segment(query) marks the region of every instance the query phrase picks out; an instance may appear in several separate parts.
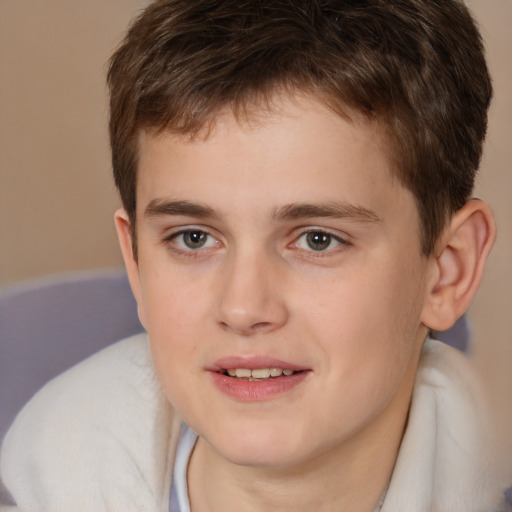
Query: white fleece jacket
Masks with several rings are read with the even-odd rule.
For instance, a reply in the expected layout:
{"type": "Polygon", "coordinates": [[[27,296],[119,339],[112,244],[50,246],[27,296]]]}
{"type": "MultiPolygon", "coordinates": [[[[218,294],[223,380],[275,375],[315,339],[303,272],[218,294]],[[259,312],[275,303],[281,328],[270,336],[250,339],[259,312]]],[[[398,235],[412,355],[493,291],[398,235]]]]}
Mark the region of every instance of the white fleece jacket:
{"type": "MultiPolygon", "coordinates": [[[[171,479],[180,421],[162,392],[153,369],[146,335],[138,335],[108,347],[47,384],[20,413],[4,442],[1,457],[1,479],[14,498],[20,511],[57,512],[167,512],[171,479]]],[[[427,340],[422,355],[407,427],[383,507],[381,512],[493,512],[499,508],[500,484],[488,465],[487,427],[475,377],[463,355],[439,342],[427,340]]]]}

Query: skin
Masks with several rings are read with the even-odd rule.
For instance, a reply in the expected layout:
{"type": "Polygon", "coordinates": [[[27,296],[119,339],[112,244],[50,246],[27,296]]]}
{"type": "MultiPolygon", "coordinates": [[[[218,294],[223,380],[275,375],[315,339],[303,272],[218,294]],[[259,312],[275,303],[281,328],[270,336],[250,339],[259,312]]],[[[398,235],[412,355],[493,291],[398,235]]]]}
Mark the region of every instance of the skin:
{"type": "Polygon", "coordinates": [[[435,257],[427,258],[421,254],[418,215],[412,194],[393,178],[378,127],[360,121],[348,122],[309,96],[277,98],[274,109],[249,120],[237,120],[229,111],[220,116],[210,131],[193,138],[169,134],[141,133],[137,191],[137,258],[132,255],[128,215],[120,210],[116,221],[132,286],[138,302],[141,320],[148,331],[155,368],[168,398],[183,418],[200,436],[188,469],[189,492],[193,511],[332,510],[371,511],[387,486],[404,429],[421,348],[427,332],[424,322],[432,280],[439,278],[435,257]],[[310,370],[298,386],[267,400],[242,402],[225,395],[213,383],[209,370],[219,358],[256,356],[273,357],[310,370]],[[320,250],[313,250],[310,241],[318,232],[331,236],[320,250]],[[205,233],[204,244],[192,249],[186,242],[205,233]]]}

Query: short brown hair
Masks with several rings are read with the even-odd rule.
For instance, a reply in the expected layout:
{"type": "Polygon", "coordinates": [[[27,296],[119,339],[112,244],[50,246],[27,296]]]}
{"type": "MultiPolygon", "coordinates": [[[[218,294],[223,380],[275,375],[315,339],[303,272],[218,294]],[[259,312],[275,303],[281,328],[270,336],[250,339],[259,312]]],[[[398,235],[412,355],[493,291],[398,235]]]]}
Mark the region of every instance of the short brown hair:
{"type": "Polygon", "coordinates": [[[354,111],[382,123],[396,176],[414,195],[420,216],[422,252],[430,254],[449,217],[470,198],[481,156],[492,90],[480,34],[470,14],[462,2],[457,0],[160,0],[148,6],[132,24],[125,39],[111,59],[108,77],[110,92],[110,134],[115,181],[133,226],[135,221],[137,165],[137,140],[141,129],[192,134],[213,121],[221,109],[230,108],[236,113],[250,105],[267,104],[276,90],[299,91],[313,94],[338,112],[354,111]]]}

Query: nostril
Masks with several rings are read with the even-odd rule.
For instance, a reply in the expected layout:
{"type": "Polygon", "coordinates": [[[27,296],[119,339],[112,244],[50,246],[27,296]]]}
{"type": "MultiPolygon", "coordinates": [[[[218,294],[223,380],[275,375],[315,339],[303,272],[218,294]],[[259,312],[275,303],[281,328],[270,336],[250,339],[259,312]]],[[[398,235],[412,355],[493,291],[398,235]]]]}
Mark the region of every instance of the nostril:
{"type": "Polygon", "coordinates": [[[272,324],[269,322],[257,322],[251,326],[251,330],[256,331],[264,330],[271,326],[272,324]]]}
{"type": "Polygon", "coordinates": [[[244,325],[238,325],[235,323],[229,323],[224,321],[220,321],[219,324],[222,329],[228,331],[232,331],[244,335],[250,335],[259,332],[265,331],[272,328],[272,322],[264,322],[248,323],[244,325]]]}

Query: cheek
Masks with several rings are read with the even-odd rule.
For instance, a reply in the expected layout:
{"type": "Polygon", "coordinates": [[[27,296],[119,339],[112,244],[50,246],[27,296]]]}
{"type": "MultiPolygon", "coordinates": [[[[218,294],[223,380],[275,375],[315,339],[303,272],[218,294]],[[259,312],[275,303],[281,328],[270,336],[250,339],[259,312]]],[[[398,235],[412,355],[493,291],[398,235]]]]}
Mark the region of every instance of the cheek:
{"type": "Polygon", "coordinates": [[[196,333],[202,324],[199,319],[203,316],[206,308],[201,291],[193,287],[185,286],[179,279],[156,273],[143,281],[141,292],[143,313],[146,321],[146,329],[148,333],[153,360],[157,374],[166,392],[171,400],[173,393],[172,388],[178,387],[183,380],[175,377],[189,373],[195,372],[198,367],[197,355],[198,351],[198,341],[202,338],[196,333]]]}
{"type": "Polygon", "coordinates": [[[387,265],[385,259],[381,258],[378,264],[372,266],[365,264],[358,273],[355,268],[350,274],[329,284],[329,293],[325,289],[317,288],[315,294],[303,309],[303,316],[310,319],[310,335],[315,336],[326,352],[339,362],[342,371],[354,373],[378,371],[391,376],[406,364],[417,339],[424,289],[421,277],[421,267],[389,258],[387,265]]]}
{"type": "Polygon", "coordinates": [[[201,355],[197,341],[197,336],[193,336],[190,331],[190,322],[185,318],[174,313],[170,314],[160,315],[158,319],[152,318],[150,322],[151,328],[148,332],[151,354],[156,373],[163,389],[168,399],[181,413],[186,415],[191,401],[186,397],[195,396],[200,397],[199,390],[194,388],[199,368],[198,360],[201,355]]]}
{"type": "Polygon", "coordinates": [[[147,329],[150,334],[154,332],[180,335],[186,335],[188,330],[198,323],[193,318],[200,316],[205,306],[205,298],[207,294],[203,281],[169,263],[164,256],[146,261],[141,262],[141,290],[142,306],[147,323],[147,329]]]}
{"type": "Polygon", "coordinates": [[[412,286],[406,290],[397,290],[397,283],[403,282],[399,272],[392,271],[386,275],[381,273],[347,282],[344,288],[333,297],[328,313],[324,312],[322,324],[326,327],[318,343],[322,343],[331,384],[330,389],[334,390],[333,403],[343,402],[338,421],[346,421],[345,411],[350,410],[354,420],[369,421],[382,411],[400,389],[409,389],[418,354],[418,333],[420,309],[417,288],[412,286]]]}

